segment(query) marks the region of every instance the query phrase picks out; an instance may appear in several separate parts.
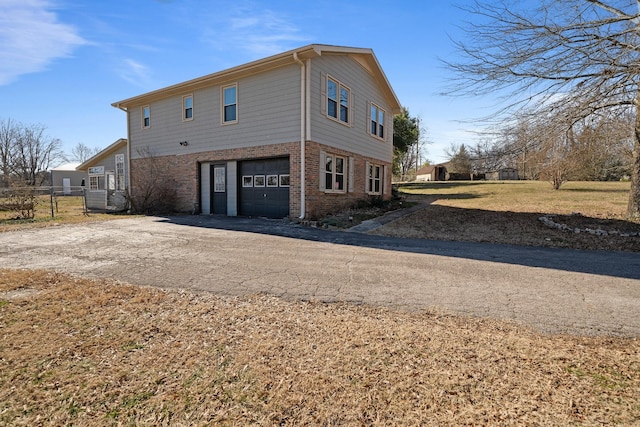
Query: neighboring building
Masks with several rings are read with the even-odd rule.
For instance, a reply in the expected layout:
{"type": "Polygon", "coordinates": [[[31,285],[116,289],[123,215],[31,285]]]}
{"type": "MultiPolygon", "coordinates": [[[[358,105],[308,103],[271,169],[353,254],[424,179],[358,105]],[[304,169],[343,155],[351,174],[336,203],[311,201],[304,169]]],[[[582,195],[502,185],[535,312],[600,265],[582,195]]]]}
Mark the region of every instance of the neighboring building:
{"type": "Polygon", "coordinates": [[[78,166],[76,170],[81,171],[86,181],[85,191],[86,205],[87,210],[112,211],[121,211],[128,208],[127,198],[128,180],[128,148],[127,139],[119,139],[108,147],[78,166]]]}
{"type": "Polygon", "coordinates": [[[161,170],[164,183],[175,190],[177,211],[213,214],[274,217],[316,217],[351,204],[370,195],[391,198],[391,185],[393,146],[393,117],[402,107],[371,49],[318,45],[310,45],[111,104],[127,113],[132,197],[143,194],[146,184],[161,170]]]}
{"type": "Polygon", "coordinates": [[[420,168],[417,172],[416,177],[416,181],[422,182],[429,181],[443,181],[447,180],[448,174],[446,164],[440,164],[436,165],[431,165],[420,168]]]}
{"type": "Polygon", "coordinates": [[[431,165],[427,166],[425,166],[419,169],[416,174],[416,181],[421,182],[429,181],[433,181],[434,179],[434,172],[435,166],[431,165]]]}
{"type": "Polygon", "coordinates": [[[53,188],[54,194],[63,195],[70,195],[79,193],[81,194],[82,187],[85,183],[86,174],[76,170],[79,163],[66,163],[51,170],[50,175],[50,184],[53,188]]]}
{"type": "Polygon", "coordinates": [[[497,171],[488,172],[484,175],[486,180],[519,180],[518,170],[515,168],[504,168],[497,171]]]}

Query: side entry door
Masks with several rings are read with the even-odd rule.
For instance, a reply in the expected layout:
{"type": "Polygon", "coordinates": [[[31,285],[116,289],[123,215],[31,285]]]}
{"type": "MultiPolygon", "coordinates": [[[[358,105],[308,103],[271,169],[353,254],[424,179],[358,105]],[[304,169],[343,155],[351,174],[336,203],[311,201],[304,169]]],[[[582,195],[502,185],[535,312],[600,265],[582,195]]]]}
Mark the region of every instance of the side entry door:
{"type": "Polygon", "coordinates": [[[226,168],[225,164],[215,164],[211,166],[212,186],[212,199],[211,213],[216,214],[220,214],[227,215],[226,172],[226,168]]]}

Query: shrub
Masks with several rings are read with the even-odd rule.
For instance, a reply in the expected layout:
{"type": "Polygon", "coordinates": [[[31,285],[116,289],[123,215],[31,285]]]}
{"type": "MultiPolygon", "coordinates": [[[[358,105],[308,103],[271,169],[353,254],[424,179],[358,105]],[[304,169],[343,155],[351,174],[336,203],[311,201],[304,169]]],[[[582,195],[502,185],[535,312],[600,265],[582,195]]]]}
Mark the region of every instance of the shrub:
{"type": "Polygon", "coordinates": [[[0,210],[16,212],[17,216],[17,219],[33,219],[35,215],[35,210],[38,203],[37,195],[34,188],[17,188],[10,191],[4,201],[0,203],[0,210]]]}

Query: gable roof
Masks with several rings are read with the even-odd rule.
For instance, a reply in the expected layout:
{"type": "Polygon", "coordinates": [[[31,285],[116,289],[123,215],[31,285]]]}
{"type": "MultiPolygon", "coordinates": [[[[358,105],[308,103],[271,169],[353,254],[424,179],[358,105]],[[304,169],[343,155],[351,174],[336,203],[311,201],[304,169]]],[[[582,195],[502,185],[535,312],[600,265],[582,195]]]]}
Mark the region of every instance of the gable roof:
{"type": "Polygon", "coordinates": [[[309,45],[224,70],[123,100],[111,104],[112,106],[126,111],[129,107],[141,106],[151,102],[171,96],[180,95],[202,88],[210,87],[243,77],[259,73],[279,67],[296,63],[299,61],[321,56],[325,54],[344,55],[350,56],[370,73],[378,83],[390,105],[392,114],[398,114],[401,110],[401,105],[372,50],[367,48],[360,48],[315,44],[309,45]]]}
{"type": "Polygon", "coordinates": [[[76,168],[76,170],[82,171],[86,170],[93,164],[104,157],[122,148],[126,145],[128,141],[124,138],[120,138],[106,148],[99,152],[91,158],[80,164],[76,168]]]}
{"type": "Polygon", "coordinates": [[[431,174],[435,168],[435,166],[433,165],[427,165],[429,166],[424,166],[417,171],[417,175],[420,175],[431,174]]]}

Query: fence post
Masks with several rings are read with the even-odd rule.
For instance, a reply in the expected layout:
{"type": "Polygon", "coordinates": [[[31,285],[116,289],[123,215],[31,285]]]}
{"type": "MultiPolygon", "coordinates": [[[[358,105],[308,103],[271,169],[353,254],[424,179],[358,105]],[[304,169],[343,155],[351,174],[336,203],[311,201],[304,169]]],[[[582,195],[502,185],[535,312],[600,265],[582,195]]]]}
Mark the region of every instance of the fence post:
{"type": "Polygon", "coordinates": [[[51,214],[51,218],[54,218],[54,212],[53,199],[53,195],[54,191],[53,186],[50,186],[50,202],[51,214]]]}

